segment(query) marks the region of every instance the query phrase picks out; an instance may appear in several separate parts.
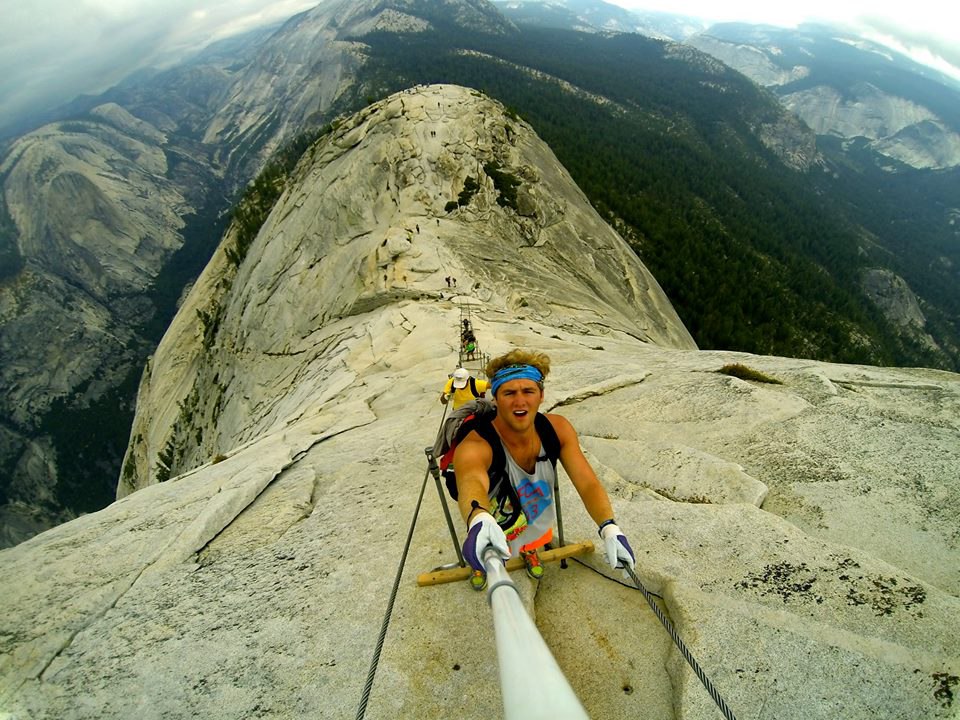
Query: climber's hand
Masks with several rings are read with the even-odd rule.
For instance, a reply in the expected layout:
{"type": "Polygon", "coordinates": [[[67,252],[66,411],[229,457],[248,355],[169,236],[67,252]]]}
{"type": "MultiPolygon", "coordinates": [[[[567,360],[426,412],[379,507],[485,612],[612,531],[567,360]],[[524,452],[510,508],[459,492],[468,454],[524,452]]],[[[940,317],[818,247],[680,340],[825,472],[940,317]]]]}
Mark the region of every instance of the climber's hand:
{"type": "Polygon", "coordinates": [[[611,523],[605,525],[600,529],[599,534],[604,541],[607,560],[612,569],[622,568],[628,566],[632,569],[636,568],[634,554],[624,534],[616,524],[611,523]]]}
{"type": "Polygon", "coordinates": [[[483,556],[488,548],[492,548],[504,560],[510,557],[510,551],[507,539],[503,531],[488,512],[480,512],[475,515],[470,523],[468,534],[463,546],[463,556],[474,569],[484,571],[483,556]]]}

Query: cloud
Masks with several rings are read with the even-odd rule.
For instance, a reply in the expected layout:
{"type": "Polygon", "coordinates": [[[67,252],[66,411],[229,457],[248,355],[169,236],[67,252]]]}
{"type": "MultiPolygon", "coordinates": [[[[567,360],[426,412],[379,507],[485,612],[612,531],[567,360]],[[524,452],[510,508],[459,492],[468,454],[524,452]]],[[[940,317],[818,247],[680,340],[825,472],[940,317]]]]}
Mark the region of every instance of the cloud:
{"type": "Polygon", "coordinates": [[[80,93],[102,91],[151,58],[163,44],[175,20],[157,13],[134,15],[127,12],[112,12],[80,3],[70,4],[46,0],[36,6],[37,12],[28,14],[22,11],[14,24],[5,22],[0,41],[0,123],[24,112],[41,111],[70,100],[80,93]]]}
{"type": "Polygon", "coordinates": [[[960,44],[937,33],[913,27],[902,22],[897,22],[891,19],[872,16],[866,16],[860,19],[862,24],[861,32],[875,40],[894,47],[919,61],[932,66],[960,80],[960,44]]]}
{"type": "Polygon", "coordinates": [[[15,3],[0,25],[0,130],[25,115],[42,112],[66,103],[81,94],[102,92],[141,67],[169,65],[216,40],[283,19],[316,5],[310,0],[104,0],[35,0],[29,3],[15,3]]]}
{"type": "MultiPolygon", "coordinates": [[[[58,107],[79,95],[102,92],[136,70],[148,66],[165,67],[217,40],[282,20],[316,5],[318,0],[35,0],[7,3],[0,26],[0,132],[18,118],[58,107]]],[[[801,5],[743,3],[733,0],[719,5],[711,0],[616,0],[616,4],[634,8],[663,6],[667,11],[717,19],[720,12],[727,19],[790,25],[804,19],[856,20],[876,33],[875,39],[898,47],[917,59],[960,78],[960,42],[946,38],[942,33],[957,33],[960,10],[949,10],[937,0],[915,0],[907,7],[864,0],[839,3],[834,0],[811,0],[801,5]]]]}

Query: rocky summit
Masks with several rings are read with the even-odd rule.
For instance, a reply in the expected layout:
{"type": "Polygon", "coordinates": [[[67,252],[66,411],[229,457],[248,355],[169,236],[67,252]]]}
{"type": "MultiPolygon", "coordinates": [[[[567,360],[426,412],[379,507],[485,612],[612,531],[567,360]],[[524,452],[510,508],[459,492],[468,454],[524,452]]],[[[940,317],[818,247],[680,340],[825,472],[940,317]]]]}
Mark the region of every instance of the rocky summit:
{"type": "MultiPolygon", "coordinates": [[[[960,707],[960,488],[960,376],[934,370],[881,368],[698,350],[656,282],[616,233],[597,215],[549,150],[525,124],[477,91],[434,85],[391,96],[336,126],[307,152],[258,235],[247,248],[233,229],[193,288],[144,373],[117,502],[1,551],[0,718],[339,718],[356,716],[409,531],[413,534],[364,716],[496,718],[502,709],[490,605],[462,582],[420,588],[416,575],[457,558],[424,456],[444,416],[439,390],[458,362],[460,322],[468,315],[485,355],[525,346],[546,351],[554,361],[542,409],[569,417],[636,553],[638,576],[731,710],[740,718],[955,718],[960,707]]],[[[551,563],[539,584],[515,572],[522,600],[591,718],[720,718],[720,712],[641,595],[618,581],[596,552],[564,568],[551,563]]],[[[566,541],[596,540],[596,529],[561,471],[566,541]]]]}

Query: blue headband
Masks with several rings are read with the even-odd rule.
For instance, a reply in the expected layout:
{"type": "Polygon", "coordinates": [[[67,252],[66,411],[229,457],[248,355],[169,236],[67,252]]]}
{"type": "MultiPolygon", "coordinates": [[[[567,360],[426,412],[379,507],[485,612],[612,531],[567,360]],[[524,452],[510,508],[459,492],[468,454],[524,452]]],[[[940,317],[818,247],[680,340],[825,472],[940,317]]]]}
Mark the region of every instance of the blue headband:
{"type": "Polygon", "coordinates": [[[529,379],[534,381],[539,384],[542,383],[543,375],[540,370],[533,366],[529,365],[512,365],[501,369],[495,373],[491,379],[492,386],[491,390],[494,397],[496,396],[498,390],[503,383],[508,381],[520,379],[529,379]]]}

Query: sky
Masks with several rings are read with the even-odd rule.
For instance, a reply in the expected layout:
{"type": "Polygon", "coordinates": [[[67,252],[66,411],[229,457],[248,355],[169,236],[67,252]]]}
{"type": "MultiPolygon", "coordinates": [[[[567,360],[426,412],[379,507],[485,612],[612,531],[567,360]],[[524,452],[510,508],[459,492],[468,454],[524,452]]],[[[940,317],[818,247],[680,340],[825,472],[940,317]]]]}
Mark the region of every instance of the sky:
{"type": "MultiPolygon", "coordinates": [[[[83,93],[103,92],[136,69],[147,66],[164,67],[211,42],[292,16],[317,4],[315,0],[0,0],[0,130],[25,112],[42,111],[62,104],[83,93]]],[[[701,0],[608,0],[623,7],[679,13],[714,21],[738,21],[794,27],[800,22],[823,21],[846,24],[869,37],[907,52],[912,57],[960,79],[960,4],[939,0],[914,0],[896,3],[879,0],[800,0],[792,3],[701,0]]]]}
{"type": "Polygon", "coordinates": [[[960,3],[938,0],[799,0],[788,2],[746,0],[605,0],[613,4],[633,10],[654,10],[693,16],[712,22],[728,22],[737,21],[793,28],[805,22],[824,22],[849,28],[858,34],[904,53],[917,61],[960,80],[960,3]]]}
{"type": "Polygon", "coordinates": [[[318,0],[0,0],[0,129],[24,112],[45,110],[68,102],[80,94],[103,92],[138,68],[150,66],[163,67],[214,41],[284,19],[318,4],[318,0]]]}

